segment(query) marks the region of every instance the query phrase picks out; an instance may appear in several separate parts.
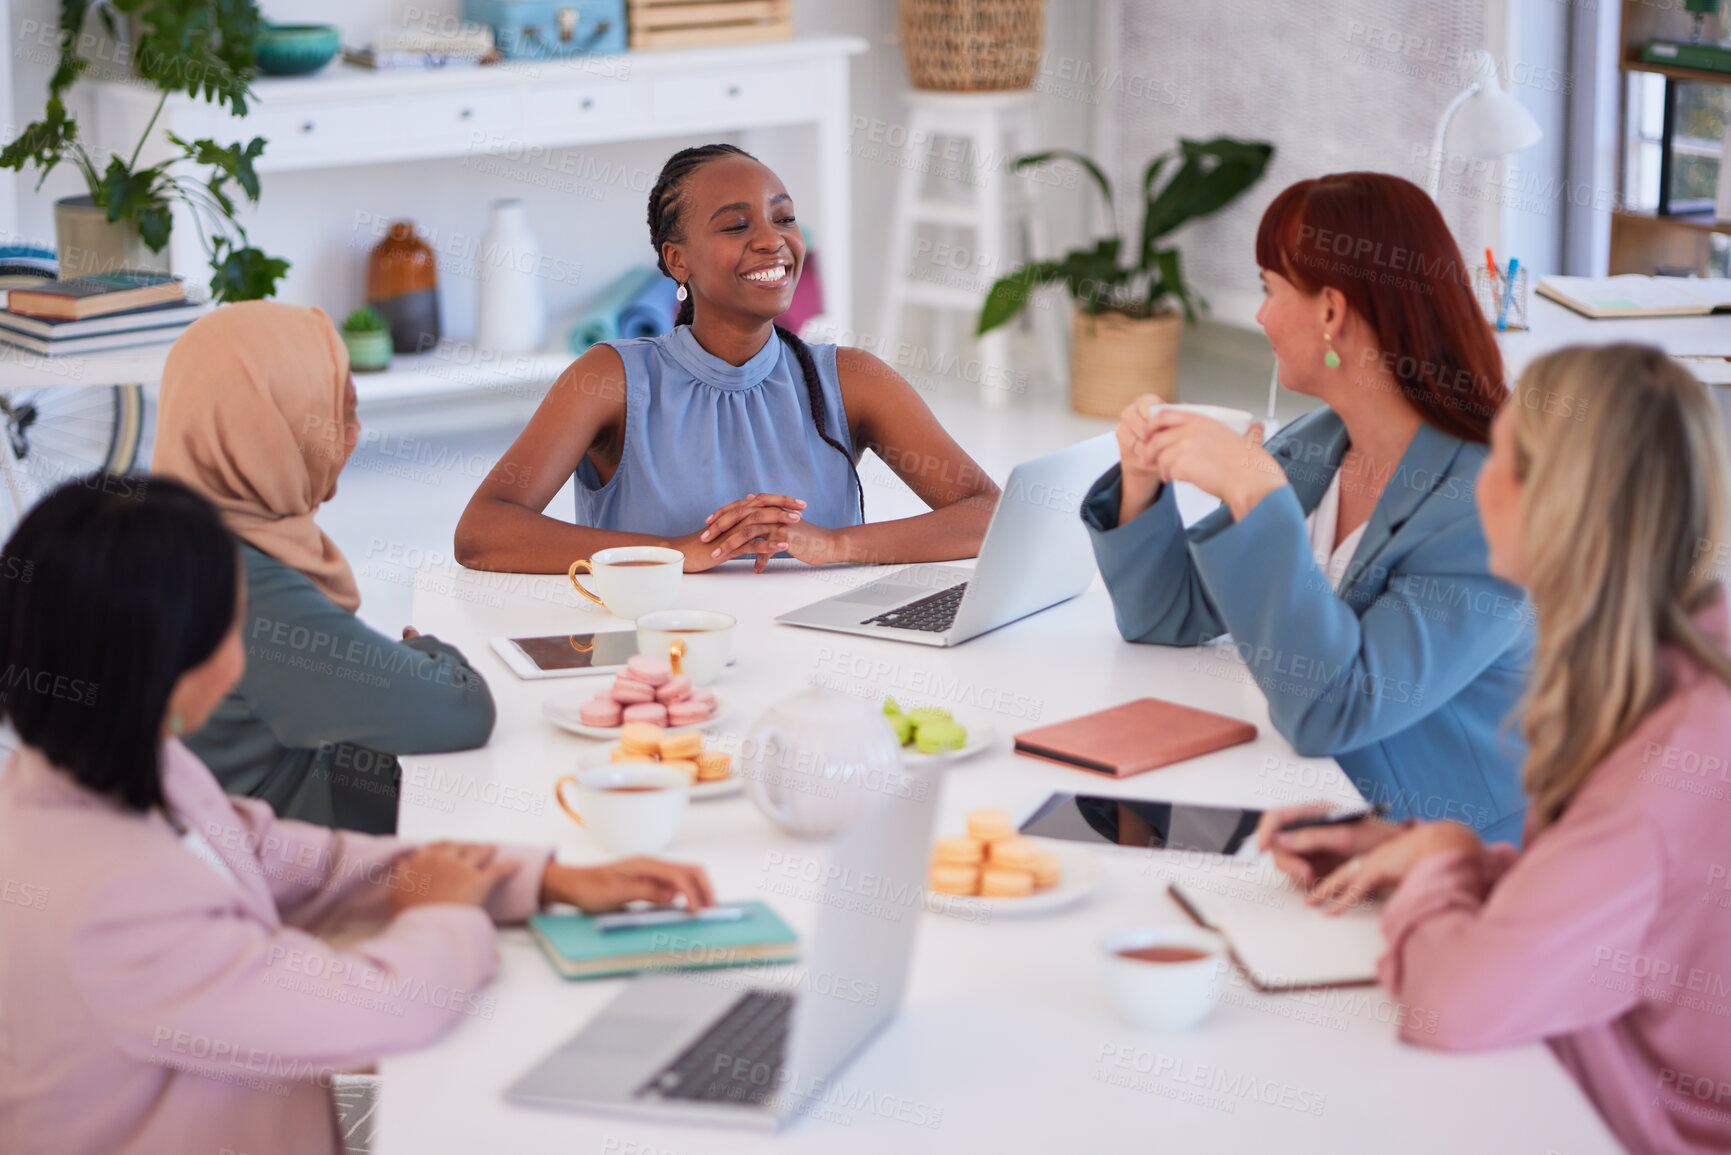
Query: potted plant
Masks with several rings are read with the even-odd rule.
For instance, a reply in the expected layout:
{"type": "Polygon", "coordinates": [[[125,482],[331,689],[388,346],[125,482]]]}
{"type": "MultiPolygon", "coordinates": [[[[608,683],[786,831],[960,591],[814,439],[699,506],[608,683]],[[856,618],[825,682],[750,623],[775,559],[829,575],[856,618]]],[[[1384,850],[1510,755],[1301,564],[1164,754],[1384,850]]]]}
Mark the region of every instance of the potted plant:
{"type": "Polygon", "coordinates": [[[355,308],[342,322],[340,333],[349,354],[351,370],[359,372],[383,370],[388,367],[393,349],[389,327],[380,313],[369,305],[355,308]]]}
{"type": "Polygon", "coordinates": [[[264,138],[224,145],[208,138],[189,142],[169,133],[173,156],[143,168],[138,162],[168,96],[181,91],[228,108],[234,116],[245,117],[255,63],[253,43],[261,22],[253,0],[60,0],[59,63],[50,80],[45,113],[0,152],[0,168],[21,171],[32,164],[42,172],[37,187],[60,162],[71,162],[84,179],[88,195],[63,199],[55,207],[62,277],[126,268],[166,268],[165,249],[173,227],[172,208],[176,201],[187,208],[211,259],[211,295],[222,302],[272,296],[289,263],[252,247],[236,217],[235,187],[252,204],[259,199],[259,183],[254,164],[265,148],[264,138]],[[80,139],[78,122],[68,113],[64,96],[90,63],[77,52],[83,25],[93,10],[110,38],[118,41],[121,17],[130,18],[133,71],[162,92],[156,109],[129,158],[114,153],[102,165],[80,139]],[[181,170],[189,166],[204,170],[202,179],[181,170]]]}
{"type": "MultiPolygon", "coordinates": [[[[1018,268],[991,286],[978,323],[980,335],[1014,318],[1024,307],[1037,287],[1058,282],[1066,283],[1075,306],[1071,361],[1072,408],[1085,415],[1116,417],[1133,398],[1148,391],[1174,400],[1182,319],[1196,320],[1198,306],[1207,307],[1184,281],[1179,250],[1160,241],[1185,223],[1213,214],[1233,201],[1261,177],[1274,151],[1272,144],[1219,137],[1208,141],[1181,139],[1177,147],[1153,158],[1142,173],[1144,209],[1139,244],[1132,250],[1123,236],[1100,237],[1091,248],[1076,249],[1057,261],[1036,261],[1018,268]]],[[[1063,158],[1079,164],[1096,182],[1112,214],[1112,189],[1102,169],[1089,158],[1069,150],[1054,150],[1017,158],[1017,170],[1063,158]]]]}

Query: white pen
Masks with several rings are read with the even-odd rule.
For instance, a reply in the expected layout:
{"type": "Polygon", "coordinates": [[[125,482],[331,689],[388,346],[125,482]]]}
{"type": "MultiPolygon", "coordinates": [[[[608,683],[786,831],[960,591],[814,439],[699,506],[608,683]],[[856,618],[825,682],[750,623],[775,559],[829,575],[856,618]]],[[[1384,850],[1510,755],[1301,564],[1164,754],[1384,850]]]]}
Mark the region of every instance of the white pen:
{"type": "Polygon", "coordinates": [[[739,906],[716,906],[701,909],[694,912],[679,908],[619,912],[595,916],[594,925],[597,930],[604,932],[626,929],[674,924],[690,921],[737,921],[746,917],[749,911],[739,906]]]}

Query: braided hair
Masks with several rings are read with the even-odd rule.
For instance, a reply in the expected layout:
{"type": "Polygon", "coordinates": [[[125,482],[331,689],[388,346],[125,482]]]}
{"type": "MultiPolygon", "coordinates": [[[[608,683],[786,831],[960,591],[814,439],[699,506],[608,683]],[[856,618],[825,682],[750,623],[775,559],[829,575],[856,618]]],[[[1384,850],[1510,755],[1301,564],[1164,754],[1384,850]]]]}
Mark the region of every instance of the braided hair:
{"type": "MultiPolygon", "coordinates": [[[[664,243],[681,243],[684,239],[681,218],[685,180],[691,173],[708,161],[729,156],[754,157],[732,144],[719,143],[682,149],[668,159],[649,195],[647,220],[658,269],[665,275],[672,277],[662,254],[664,243]]],[[[794,333],[780,325],[774,325],[775,334],[793,353],[802,371],[814,423],[821,439],[846,459],[854,479],[862,523],[865,519],[863,487],[853,453],[827,431],[827,408],[816,364],[809,346],[794,333]]],[[[690,325],[694,317],[694,296],[688,292],[678,309],[675,325],[690,325]]]]}

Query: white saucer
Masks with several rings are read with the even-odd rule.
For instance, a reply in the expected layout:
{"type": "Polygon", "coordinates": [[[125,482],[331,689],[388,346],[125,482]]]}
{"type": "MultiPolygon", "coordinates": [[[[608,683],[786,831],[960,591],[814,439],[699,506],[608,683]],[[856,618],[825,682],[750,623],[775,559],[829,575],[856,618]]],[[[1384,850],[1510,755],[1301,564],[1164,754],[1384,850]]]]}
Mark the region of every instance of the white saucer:
{"type": "MultiPolygon", "coordinates": [[[[705,801],[733,796],[743,790],[744,780],[742,775],[733,772],[728,778],[693,784],[689,789],[690,801],[705,801]]],[[[611,763],[611,746],[587,750],[579,759],[579,767],[585,770],[607,765],[611,763]]]]}
{"type": "Polygon", "coordinates": [[[975,922],[984,922],[997,917],[1039,916],[1056,912],[1078,903],[1099,888],[1105,880],[1106,873],[1096,854],[1081,846],[1039,837],[1039,842],[1059,859],[1061,870],[1060,881],[1055,887],[1024,897],[993,898],[950,895],[927,891],[926,906],[932,912],[975,922]]]}
{"type": "MultiPolygon", "coordinates": [[[[542,710],[545,717],[556,726],[571,733],[605,740],[619,738],[622,726],[608,727],[593,726],[582,722],[579,713],[581,705],[596,695],[592,690],[580,695],[570,695],[548,699],[543,704],[542,710]]],[[[718,695],[715,709],[709,718],[699,723],[677,726],[664,726],[663,729],[670,733],[708,729],[727,716],[728,701],[718,695]]]]}
{"type": "Polygon", "coordinates": [[[966,729],[968,737],[963,747],[952,750],[929,754],[920,753],[911,743],[902,747],[903,763],[910,768],[930,767],[962,761],[973,757],[991,746],[995,742],[996,734],[994,727],[984,723],[970,723],[964,719],[957,719],[966,729]]]}

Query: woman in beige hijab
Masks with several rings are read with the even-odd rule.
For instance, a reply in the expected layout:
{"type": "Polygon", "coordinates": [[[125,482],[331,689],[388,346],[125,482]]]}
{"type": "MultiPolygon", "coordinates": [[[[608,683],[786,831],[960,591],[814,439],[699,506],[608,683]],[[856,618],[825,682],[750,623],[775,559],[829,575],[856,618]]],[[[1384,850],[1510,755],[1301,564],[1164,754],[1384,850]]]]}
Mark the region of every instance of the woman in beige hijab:
{"type": "Polygon", "coordinates": [[[347,559],[314,520],[319,506],[334,496],[339,474],[359,439],[355,394],[344,345],[323,311],[274,302],[249,302],[222,307],[194,323],[171,349],[163,377],[152,471],[181,481],[213,500],[238,539],[246,572],[246,675],[188,745],[211,768],[228,792],[264,799],[282,816],[372,832],[394,833],[400,754],[466,750],[487,741],[495,716],[487,685],[457,649],[407,628],[400,643],[372,630],[355,616],[360,599],[347,559]]]}

